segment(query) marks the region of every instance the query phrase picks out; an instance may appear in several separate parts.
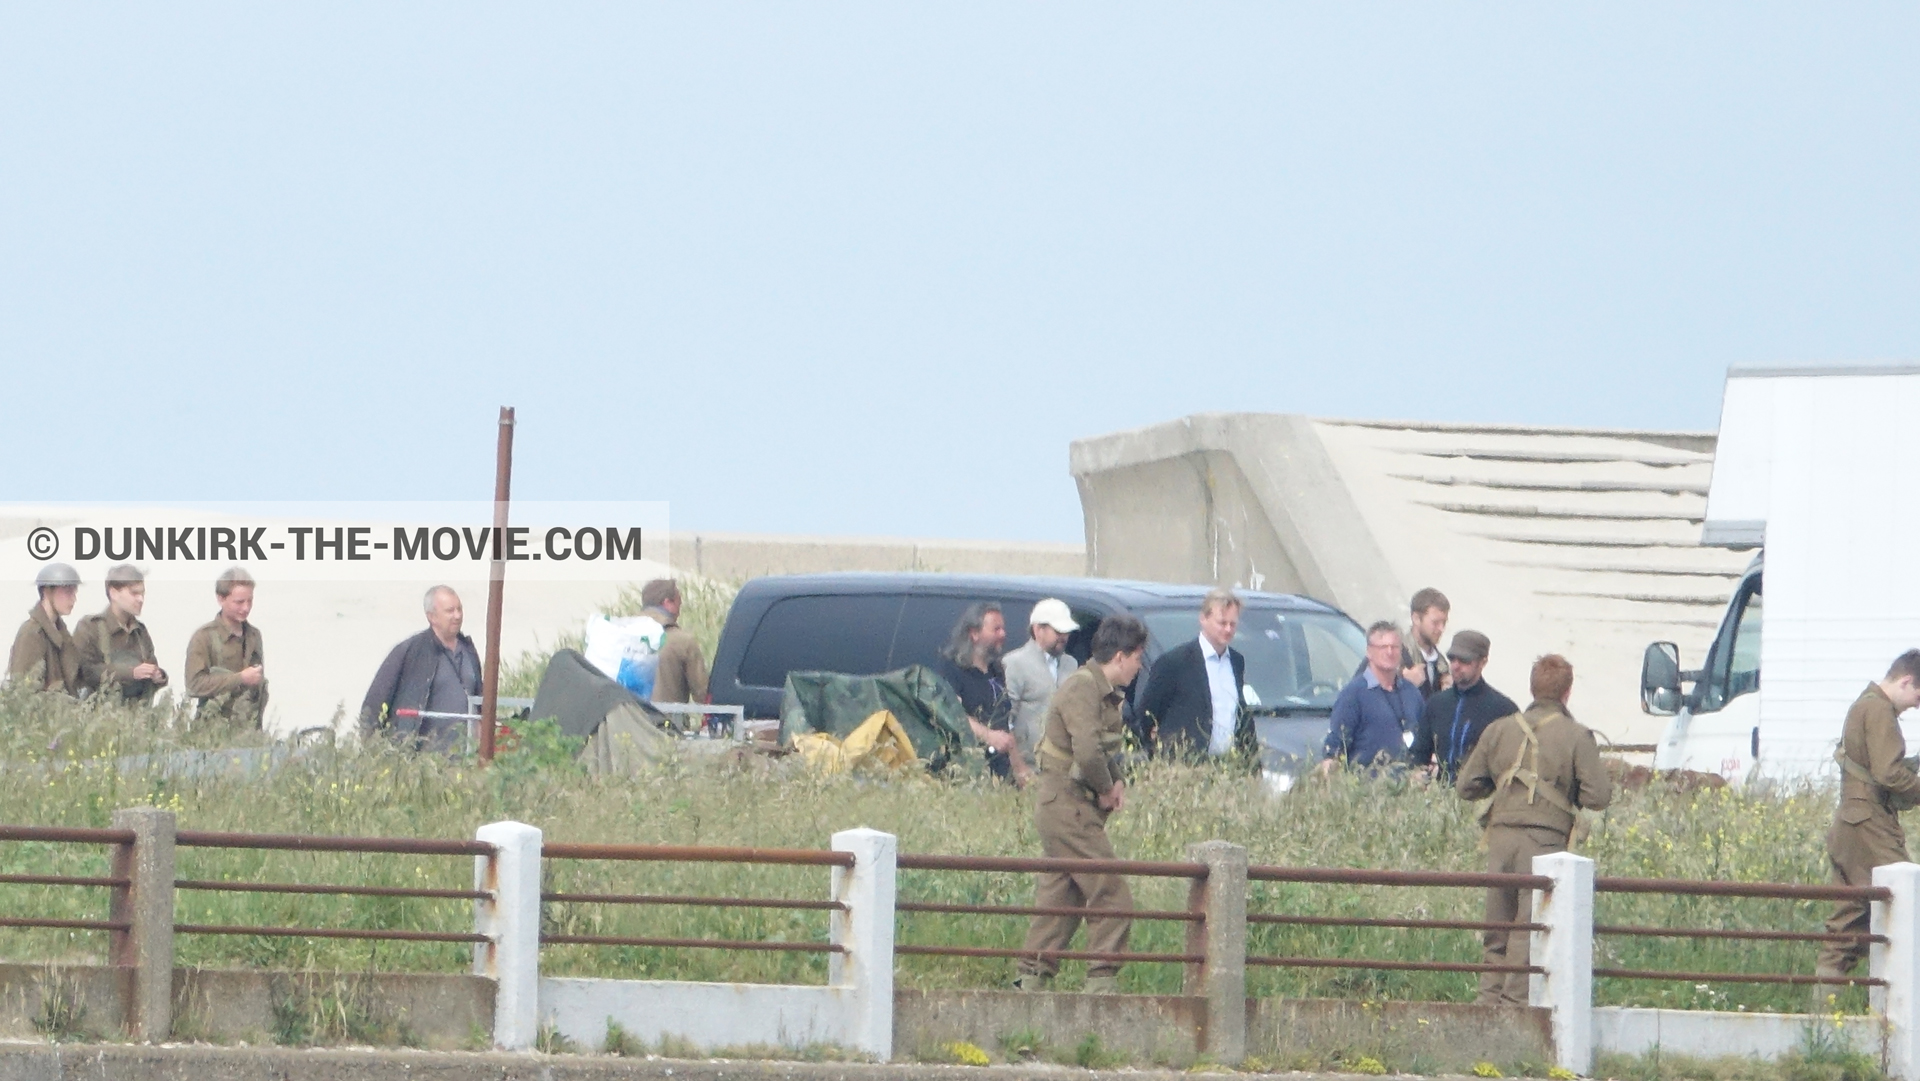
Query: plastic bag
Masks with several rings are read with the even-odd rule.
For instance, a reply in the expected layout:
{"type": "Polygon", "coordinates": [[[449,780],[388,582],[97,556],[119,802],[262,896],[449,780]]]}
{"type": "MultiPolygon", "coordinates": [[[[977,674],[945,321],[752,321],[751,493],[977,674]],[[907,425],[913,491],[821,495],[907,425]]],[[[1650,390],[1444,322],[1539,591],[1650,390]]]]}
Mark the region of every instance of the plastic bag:
{"type": "Polygon", "coordinates": [[[664,643],[665,628],[651,617],[641,616],[611,618],[596,613],[587,620],[583,653],[589,663],[643,700],[650,699],[658,667],[658,655],[664,643]]]}

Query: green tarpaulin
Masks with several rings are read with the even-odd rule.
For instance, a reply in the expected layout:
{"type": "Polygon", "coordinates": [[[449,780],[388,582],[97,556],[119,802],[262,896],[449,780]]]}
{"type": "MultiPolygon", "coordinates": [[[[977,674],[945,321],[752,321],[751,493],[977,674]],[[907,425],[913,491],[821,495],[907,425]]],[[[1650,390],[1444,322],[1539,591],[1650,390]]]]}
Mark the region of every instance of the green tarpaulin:
{"type": "Polygon", "coordinates": [[[880,709],[891,711],[907,733],[917,756],[927,762],[929,769],[936,772],[963,758],[962,752],[977,747],[961,703],[948,684],[928,668],[919,665],[875,676],[854,676],[821,672],[791,672],[786,679],[781,710],[781,746],[791,747],[795,734],[819,732],[843,738],[880,709]]]}

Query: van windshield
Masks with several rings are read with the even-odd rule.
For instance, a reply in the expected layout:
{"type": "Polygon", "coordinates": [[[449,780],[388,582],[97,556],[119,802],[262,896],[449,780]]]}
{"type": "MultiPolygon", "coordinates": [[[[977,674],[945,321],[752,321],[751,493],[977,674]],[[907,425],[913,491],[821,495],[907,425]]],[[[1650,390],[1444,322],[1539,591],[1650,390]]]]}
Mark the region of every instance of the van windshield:
{"type": "MultiPolygon", "coordinates": [[[[1245,657],[1248,705],[1257,708],[1330,710],[1336,696],[1362,664],[1365,656],[1365,634],[1348,619],[1332,614],[1249,605],[1244,607],[1232,646],[1245,657]]],[[[1193,609],[1142,613],[1157,650],[1162,652],[1198,637],[1198,616],[1193,609]]]]}

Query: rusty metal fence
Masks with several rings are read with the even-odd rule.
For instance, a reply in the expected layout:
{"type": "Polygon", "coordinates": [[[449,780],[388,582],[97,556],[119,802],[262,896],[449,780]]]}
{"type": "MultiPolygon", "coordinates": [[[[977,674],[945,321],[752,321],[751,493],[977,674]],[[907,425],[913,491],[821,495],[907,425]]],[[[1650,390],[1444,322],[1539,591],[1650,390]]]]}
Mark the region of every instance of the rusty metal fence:
{"type": "MultiPolygon", "coordinates": [[[[852,854],[827,850],[737,848],[673,845],[609,844],[555,842],[543,845],[542,854],[545,860],[587,860],[716,863],[833,867],[852,867],[852,854]]],[[[755,908],[806,911],[846,912],[846,904],[835,900],[812,899],[565,892],[542,890],[542,902],[616,905],[755,908]]],[[[570,945],[822,953],[844,953],[843,947],[833,942],[787,942],[569,934],[540,934],[541,945],[570,945]]]]}
{"type": "Polygon", "coordinates": [[[106,891],[100,918],[45,918],[7,905],[0,927],[107,934],[107,964],[136,970],[125,1011],[130,1031],[163,1034],[169,1026],[173,935],[434,942],[475,946],[477,970],[507,981],[507,958],[537,979],[539,949],[556,946],[752,951],[826,955],[838,973],[881,948],[888,986],[895,956],[1184,965],[1186,993],[1219,997],[1221,1010],[1245,991],[1245,968],[1362,970],[1547,976],[1585,986],[1579,997],[1540,1002],[1563,1014],[1590,1010],[1592,983],[1601,980],[1857,985],[1884,991],[1893,983],[1882,970],[1836,980],[1799,972],[1705,972],[1593,966],[1593,942],[1605,938],[1669,938],[1741,942],[1864,943],[1883,953],[1896,942],[1880,925],[1897,894],[1893,888],[1593,877],[1590,862],[1567,854],[1541,858],[1534,875],[1248,865],[1245,850],[1219,841],[1194,847],[1194,860],[1155,861],[895,854],[887,837],[883,867],[862,867],[853,850],[820,850],[545,842],[532,827],[501,823],[531,838],[514,886],[502,882],[503,848],[488,840],[335,837],[175,830],[170,813],[136,808],[116,813],[113,828],[0,825],[0,841],[107,847],[109,871],[105,875],[0,873],[0,887],[34,886],[106,891]],[[1043,950],[894,940],[894,929],[926,913],[1024,919],[1040,916],[1100,918],[1102,909],[1010,903],[969,903],[895,896],[896,871],[938,874],[1105,874],[1185,881],[1186,907],[1133,910],[1131,920],[1182,925],[1185,947],[1171,951],[1043,950]],[[345,882],[235,881],[175,876],[174,852],[183,848],[467,858],[474,861],[474,887],[400,886],[345,882]],[[473,930],[174,922],[176,892],[396,898],[472,906],[473,930]],[[1873,904],[1876,926],[1869,934],[1763,928],[1625,925],[1593,922],[1593,898],[1601,893],[1818,902],[1850,900],[1873,904]],[[551,905],[733,908],[825,913],[833,928],[821,938],[798,941],[565,933],[541,929],[540,906],[551,905]],[[1535,900],[1534,917],[1513,922],[1248,910],[1257,883],[1298,883],[1366,887],[1527,891],[1535,900]],[[1249,932],[1264,927],[1522,933],[1559,950],[1549,959],[1536,950],[1527,964],[1263,953],[1249,947],[1249,932]],[[826,897],[734,896],[722,893],[632,892],[550,888],[546,870],[581,861],[817,867],[832,872],[834,885],[826,897]],[[848,885],[857,871],[885,880],[865,886],[869,937],[884,922],[885,933],[852,947],[848,885]],[[502,941],[525,934],[524,956],[514,961],[502,941]],[[504,919],[521,887],[532,910],[504,919]],[[1556,877],[1581,864],[1585,878],[1556,877]]]}

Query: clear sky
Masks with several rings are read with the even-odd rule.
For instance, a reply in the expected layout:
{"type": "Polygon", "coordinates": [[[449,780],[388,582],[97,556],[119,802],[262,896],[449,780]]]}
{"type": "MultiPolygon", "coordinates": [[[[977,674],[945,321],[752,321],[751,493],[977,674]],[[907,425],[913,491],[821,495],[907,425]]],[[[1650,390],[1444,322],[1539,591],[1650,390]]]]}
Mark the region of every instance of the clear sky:
{"type": "Polygon", "coordinates": [[[467,499],[490,495],[495,409],[519,407],[517,495],[546,499],[667,499],[680,529],[1079,540],[1081,521],[1066,458],[1069,440],[1204,411],[1711,429],[1728,364],[1920,357],[1920,7],[1909,4],[990,4],[7,4],[0,25],[0,499],[467,499]]]}

